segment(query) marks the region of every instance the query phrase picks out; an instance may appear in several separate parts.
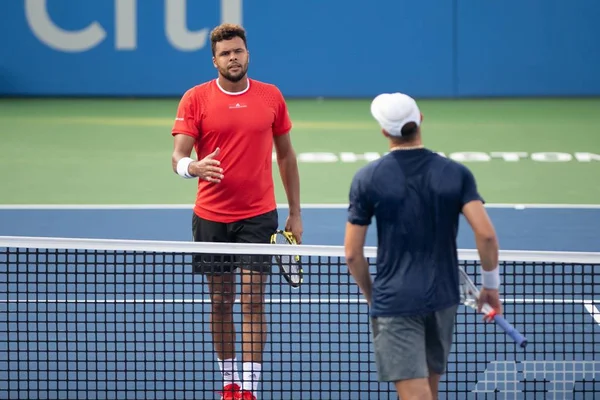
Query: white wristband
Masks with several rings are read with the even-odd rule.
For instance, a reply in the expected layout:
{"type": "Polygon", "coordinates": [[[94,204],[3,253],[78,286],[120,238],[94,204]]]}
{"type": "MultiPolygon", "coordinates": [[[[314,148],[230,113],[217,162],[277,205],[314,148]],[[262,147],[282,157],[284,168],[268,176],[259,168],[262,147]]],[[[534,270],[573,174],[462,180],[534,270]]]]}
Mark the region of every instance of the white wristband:
{"type": "Polygon", "coordinates": [[[497,267],[491,271],[487,271],[482,268],[481,271],[482,280],[482,284],[483,288],[490,289],[498,289],[500,285],[500,280],[499,267],[497,267]]]}
{"type": "Polygon", "coordinates": [[[179,160],[177,164],[177,173],[182,177],[187,179],[194,178],[194,176],[189,173],[188,170],[189,165],[194,161],[194,160],[188,157],[184,157],[179,160]]]}

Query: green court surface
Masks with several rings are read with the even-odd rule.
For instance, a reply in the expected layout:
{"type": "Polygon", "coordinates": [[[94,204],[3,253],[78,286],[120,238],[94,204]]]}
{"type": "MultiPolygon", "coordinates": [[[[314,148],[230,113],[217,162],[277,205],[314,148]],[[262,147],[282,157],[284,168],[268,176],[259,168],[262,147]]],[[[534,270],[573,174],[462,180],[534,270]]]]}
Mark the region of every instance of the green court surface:
{"type": "MultiPolygon", "coordinates": [[[[194,199],[196,182],[179,178],[171,171],[172,138],[170,134],[178,99],[1,99],[0,104],[0,204],[191,204],[194,199]]],[[[490,203],[537,203],[600,204],[600,99],[547,99],[499,100],[423,100],[419,102],[424,116],[423,135],[426,146],[469,166],[477,178],[481,193],[490,203]]],[[[370,100],[326,100],[288,100],[290,114],[294,123],[292,139],[298,154],[301,177],[301,202],[306,203],[345,203],[350,182],[357,169],[386,151],[387,145],[369,111],[370,100]]],[[[275,162],[274,171],[278,203],[286,202],[275,162]]]]}

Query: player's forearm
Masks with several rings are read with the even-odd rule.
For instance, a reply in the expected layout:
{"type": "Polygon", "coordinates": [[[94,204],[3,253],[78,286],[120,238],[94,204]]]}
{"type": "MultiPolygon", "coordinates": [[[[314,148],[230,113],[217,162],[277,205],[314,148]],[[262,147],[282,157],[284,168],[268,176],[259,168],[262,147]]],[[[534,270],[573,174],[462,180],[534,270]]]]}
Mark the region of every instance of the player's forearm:
{"type": "Polygon", "coordinates": [[[290,215],[299,214],[300,212],[300,181],[296,155],[292,150],[285,157],[277,159],[283,185],[288,201],[290,215]]]}
{"type": "Polygon", "coordinates": [[[483,270],[487,271],[491,271],[495,269],[498,265],[498,258],[499,248],[497,238],[493,235],[476,235],[476,244],[480,258],[483,270]]]}
{"type": "Polygon", "coordinates": [[[172,167],[173,171],[177,173],[177,166],[179,161],[186,156],[183,152],[179,151],[174,151],[172,154],[172,167]]]}
{"type": "Polygon", "coordinates": [[[371,277],[369,271],[369,266],[365,256],[347,257],[347,264],[350,272],[368,303],[371,304],[372,292],[372,282],[371,277]]]}

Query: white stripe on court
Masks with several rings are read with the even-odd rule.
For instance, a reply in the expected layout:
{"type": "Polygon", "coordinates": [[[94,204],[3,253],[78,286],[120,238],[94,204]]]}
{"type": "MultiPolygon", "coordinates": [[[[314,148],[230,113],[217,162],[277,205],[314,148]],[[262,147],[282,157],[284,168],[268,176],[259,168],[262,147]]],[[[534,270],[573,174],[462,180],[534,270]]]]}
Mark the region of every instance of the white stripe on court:
{"type": "MultiPolygon", "coordinates": [[[[176,210],[181,209],[192,210],[193,204],[0,204],[0,210],[150,210],[154,209],[165,210],[176,210]]],[[[536,204],[488,203],[485,208],[510,209],[522,210],[527,209],[600,209],[600,204],[536,204]]],[[[341,203],[307,203],[300,206],[304,209],[346,209],[349,204],[341,203]]],[[[288,204],[281,203],[276,206],[281,209],[288,209],[288,204]]]]}
{"type": "MultiPolygon", "coordinates": [[[[0,303],[105,303],[109,304],[120,303],[157,303],[161,304],[174,303],[202,303],[207,304],[211,302],[210,299],[201,298],[197,299],[192,298],[182,299],[140,298],[131,298],[127,299],[0,299],[0,303]]],[[[363,298],[331,298],[309,297],[300,297],[296,298],[284,298],[266,299],[264,303],[273,304],[350,304],[367,303],[363,298]]],[[[593,304],[592,300],[582,299],[562,299],[540,298],[518,298],[514,299],[502,299],[502,303],[529,304],[533,303],[546,304],[552,303],[557,304],[584,304],[587,310],[591,312],[589,307],[591,307],[596,311],[594,317],[600,325],[600,313],[593,304]]],[[[241,299],[238,299],[234,302],[239,303],[241,299]]]]}
{"type": "Polygon", "coordinates": [[[589,312],[596,322],[596,323],[600,325],[600,312],[597,307],[593,304],[591,303],[587,303],[589,304],[585,304],[585,307],[588,312],[589,312]]]}

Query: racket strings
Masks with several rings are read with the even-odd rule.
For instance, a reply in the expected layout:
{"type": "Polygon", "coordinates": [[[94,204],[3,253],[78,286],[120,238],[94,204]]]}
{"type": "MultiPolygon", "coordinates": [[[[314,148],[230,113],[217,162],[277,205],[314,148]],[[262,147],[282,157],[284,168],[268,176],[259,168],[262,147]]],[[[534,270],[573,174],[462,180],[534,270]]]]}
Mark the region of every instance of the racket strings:
{"type": "MultiPolygon", "coordinates": [[[[286,269],[286,272],[290,272],[293,262],[293,257],[289,255],[279,255],[278,257],[282,267],[286,269]]],[[[290,244],[286,237],[283,235],[278,233],[275,237],[275,244],[290,244]]]]}
{"type": "MultiPolygon", "coordinates": [[[[278,255],[277,258],[280,266],[292,281],[294,283],[299,283],[301,279],[300,275],[301,271],[301,268],[295,256],[287,255],[278,255]]],[[[281,233],[277,233],[275,236],[275,244],[284,244],[288,245],[292,243],[281,233]]]]}
{"type": "Polygon", "coordinates": [[[275,235],[275,243],[278,244],[290,244],[286,237],[279,233],[275,235]]]}
{"type": "Polygon", "coordinates": [[[461,273],[460,280],[460,295],[462,303],[473,308],[477,308],[479,293],[478,289],[461,273]]]}

